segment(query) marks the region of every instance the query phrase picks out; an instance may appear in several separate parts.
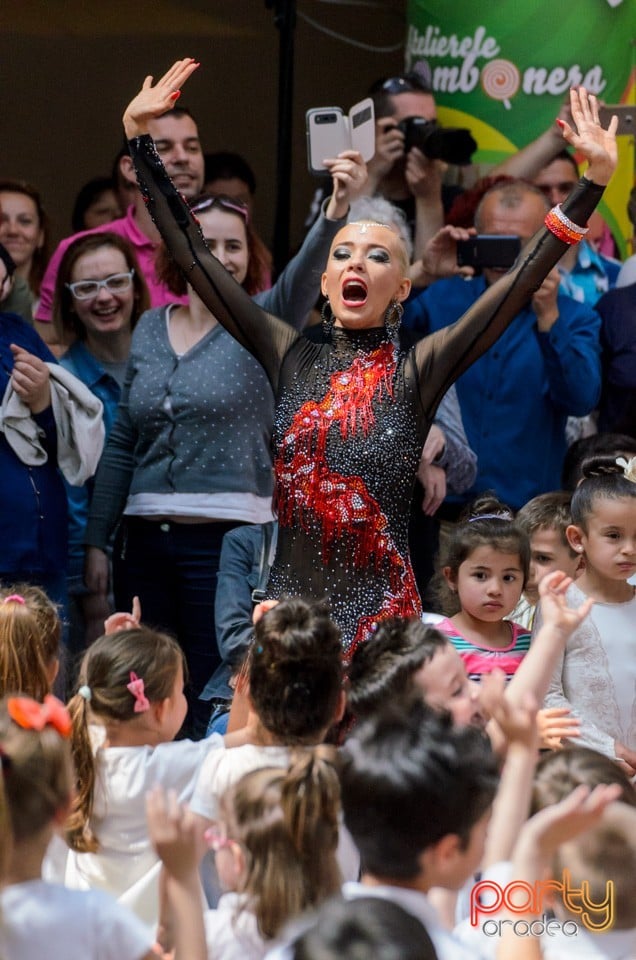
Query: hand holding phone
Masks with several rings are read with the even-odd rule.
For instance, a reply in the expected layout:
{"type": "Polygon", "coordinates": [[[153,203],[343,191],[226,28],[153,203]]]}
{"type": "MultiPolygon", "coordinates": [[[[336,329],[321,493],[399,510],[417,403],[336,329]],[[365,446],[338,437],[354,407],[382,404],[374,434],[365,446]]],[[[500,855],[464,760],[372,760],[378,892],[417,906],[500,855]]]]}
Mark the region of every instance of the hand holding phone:
{"type": "Polygon", "coordinates": [[[319,175],[327,172],[323,160],[336,157],[341,153],[348,150],[357,150],[365,162],[371,159],[375,151],[375,122],[373,102],[369,97],[351,108],[347,117],[339,107],[314,108],[306,112],[306,119],[309,171],[319,175]]]}
{"type": "Polygon", "coordinates": [[[519,237],[514,235],[478,235],[466,240],[457,242],[457,266],[469,266],[478,269],[488,268],[501,269],[508,269],[515,263],[521,248],[521,242],[519,237]]]}

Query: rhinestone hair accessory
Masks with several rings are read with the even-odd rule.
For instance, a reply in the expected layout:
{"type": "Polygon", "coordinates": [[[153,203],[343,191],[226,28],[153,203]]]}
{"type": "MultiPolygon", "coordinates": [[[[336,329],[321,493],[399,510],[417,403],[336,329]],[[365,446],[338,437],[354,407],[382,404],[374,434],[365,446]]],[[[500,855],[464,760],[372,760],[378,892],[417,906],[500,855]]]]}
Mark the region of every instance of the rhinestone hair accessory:
{"type": "Polygon", "coordinates": [[[127,689],[135,699],[134,713],[139,713],[147,711],[150,707],[150,703],[145,694],[144,682],[143,678],[138,677],[134,671],[130,671],[130,681],[127,685],[127,689]]]}
{"type": "Polygon", "coordinates": [[[25,598],[18,594],[11,594],[4,598],[3,602],[4,604],[12,602],[15,602],[21,605],[25,605],[25,598]]]}
{"type": "Polygon", "coordinates": [[[623,468],[623,474],[625,478],[631,482],[636,483],[636,456],[628,460],[623,457],[616,458],[616,464],[623,468]]]}
{"type": "Polygon", "coordinates": [[[470,523],[482,520],[499,520],[507,522],[513,522],[513,516],[508,512],[498,512],[500,513],[481,514],[469,517],[467,522],[470,523]]]}
{"type": "Polygon", "coordinates": [[[364,221],[353,222],[353,226],[357,226],[359,233],[363,235],[368,232],[369,227],[382,227],[388,230],[394,234],[396,234],[395,228],[390,224],[375,220],[362,220],[364,221]]]}

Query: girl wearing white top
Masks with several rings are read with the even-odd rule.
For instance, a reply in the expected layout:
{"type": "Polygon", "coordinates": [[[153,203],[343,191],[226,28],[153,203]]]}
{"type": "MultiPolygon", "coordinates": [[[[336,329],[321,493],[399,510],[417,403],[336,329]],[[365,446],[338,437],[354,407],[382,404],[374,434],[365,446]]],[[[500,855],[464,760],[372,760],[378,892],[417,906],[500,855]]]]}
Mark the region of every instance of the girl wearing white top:
{"type": "Polygon", "coordinates": [[[161,865],[149,842],[145,817],[145,793],[158,783],[174,789],[181,802],[191,799],[196,773],[208,754],[224,744],[218,735],[197,743],[187,740],[172,742],[182,725],[187,707],[184,692],[183,654],[175,639],[143,627],[124,630],[99,638],[86,652],[80,671],[78,691],[68,704],[73,721],[72,744],[77,776],[77,790],[67,828],[67,841],[71,849],[67,859],[65,882],[75,888],[98,888],[107,890],[132,909],[146,923],[154,927],[158,920],[158,879],[161,865]]]}
{"type": "MultiPolygon", "coordinates": [[[[330,747],[297,748],[288,768],[260,768],[245,775],[221,796],[217,823],[206,832],[206,839],[214,854],[219,878],[225,891],[216,908],[205,912],[204,918],[208,960],[262,960],[287,922],[340,891],[341,877],[336,857],[340,803],[339,779],[334,767],[335,749],[330,747]]],[[[168,928],[174,931],[176,952],[193,958],[203,956],[200,910],[197,910],[197,846],[189,841],[191,813],[178,808],[174,796],[164,798],[158,790],[148,796],[149,829],[165,863],[167,875],[166,892],[170,914],[168,928]],[[198,950],[192,939],[198,927],[198,950]]]]}
{"type": "Polygon", "coordinates": [[[636,605],[635,587],[628,582],[636,571],[636,457],[628,462],[623,458],[596,456],[584,461],[582,468],[583,479],[572,495],[572,523],[565,531],[572,548],[584,558],[584,572],[569,589],[566,596],[569,606],[579,607],[587,596],[595,600],[590,615],[571,636],[553,675],[545,702],[548,707],[569,707],[581,720],[581,743],[622,762],[631,778],[636,775],[636,605]]]}
{"type": "Polygon", "coordinates": [[[42,880],[41,873],[44,854],[53,835],[63,824],[71,802],[73,775],[68,739],[72,722],[65,706],[47,694],[43,704],[24,696],[12,697],[0,703],[0,788],[4,788],[9,824],[0,824],[0,844],[4,885],[0,893],[0,956],[5,960],[99,960],[151,960],[153,938],[139,920],[106,894],[95,891],[74,891],[42,880]]]}

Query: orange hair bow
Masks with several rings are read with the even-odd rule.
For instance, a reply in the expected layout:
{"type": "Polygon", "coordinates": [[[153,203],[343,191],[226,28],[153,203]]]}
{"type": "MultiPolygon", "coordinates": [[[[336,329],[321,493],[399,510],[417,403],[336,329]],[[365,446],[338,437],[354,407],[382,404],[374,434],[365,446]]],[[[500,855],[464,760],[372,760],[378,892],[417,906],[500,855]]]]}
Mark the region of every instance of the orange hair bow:
{"type": "Polygon", "coordinates": [[[62,737],[66,738],[70,735],[72,728],[72,723],[70,715],[64,704],[52,695],[46,695],[42,704],[29,697],[21,696],[9,698],[7,702],[7,711],[10,718],[19,726],[26,730],[42,731],[46,725],[52,726],[62,737]]]}

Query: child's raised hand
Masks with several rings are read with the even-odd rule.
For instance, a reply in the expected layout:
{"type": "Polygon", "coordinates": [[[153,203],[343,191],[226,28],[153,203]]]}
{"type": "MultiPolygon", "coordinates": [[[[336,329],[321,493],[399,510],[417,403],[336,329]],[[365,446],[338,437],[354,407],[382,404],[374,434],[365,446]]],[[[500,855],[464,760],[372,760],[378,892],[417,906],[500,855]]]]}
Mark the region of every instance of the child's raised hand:
{"type": "Polygon", "coordinates": [[[541,748],[555,750],[563,749],[562,739],[573,739],[580,735],[580,719],[572,715],[569,707],[555,707],[538,710],[536,719],[541,748]]]}
{"type": "Polygon", "coordinates": [[[553,571],[542,578],[538,586],[543,624],[552,628],[559,633],[564,643],[587,617],[594,603],[593,599],[588,597],[578,608],[572,608],[567,605],[565,595],[573,580],[561,571],[553,571]]]}
{"type": "Polygon", "coordinates": [[[256,604],[252,613],[252,621],[255,625],[265,614],[280,602],[276,599],[269,599],[256,604]]]}
{"type": "Polygon", "coordinates": [[[176,792],[172,790],[165,791],[162,787],[157,786],[146,794],[146,814],[150,839],[155,850],[169,875],[179,881],[184,882],[190,879],[196,874],[199,862],[205,850],[196,822],[196,818],[188,808],[178,803],[176,792]]]}
{"type": "Polygon", "coordinates": [[[538,745],[538,736],[536,719],[537,709],[536,699],[527,693],[521,705],[512,704],[505,696],[505,675],[503,671],[496,669],[483,676],[480,685],[480,703],[499,727],[509,746],[515,743],[529,749],[536,749],[538,745]]]}
{"type": "Polygon", "coordinates": [[[148,121],[160,116],[173,107],[180,94],[180,89],[192,73],[198,68],[199,64],[192,58],[186,58],[175,62],[165,74],[153,85],[153,76],[147,76],[140,91],[130,102],[123,115],[123,122],[127,138],[130,139],[148,133],[148,121]]]}
{"type": "Polygon", "coordinates": [[[104,622],[104,631],[105,635],[110,635],[119,631],[123,630],[140,628],[141,610],[139,596],[133,598],[132,613],[120,612],[116,612],[109,616],[104,622]]]}
{"type": "Polygon", "coordinates": [[[586,785],[581,785],[561,802],[547,806],[530,819],[524,828],[524,832],[532,837],[532,841],[546,858],[551,857],[561,844],[573,839],[599,822],[606,807],[620,798],[622,788],[620,784],[598,785],[591,791],[586,785]]]}

